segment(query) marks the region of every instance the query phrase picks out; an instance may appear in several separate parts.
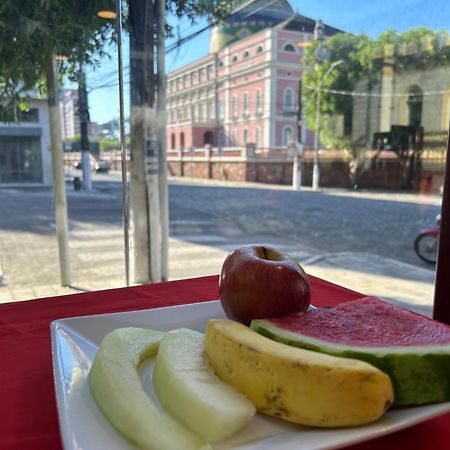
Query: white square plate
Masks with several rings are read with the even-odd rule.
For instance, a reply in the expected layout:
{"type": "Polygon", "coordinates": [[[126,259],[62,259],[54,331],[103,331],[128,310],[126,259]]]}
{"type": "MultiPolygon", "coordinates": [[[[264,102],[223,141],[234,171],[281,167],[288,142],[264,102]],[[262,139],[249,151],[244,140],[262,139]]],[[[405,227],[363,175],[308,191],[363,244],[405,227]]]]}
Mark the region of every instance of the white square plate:
{"type": "MultiPolygon", "coordinates": [[[[108,332],[120,327],[131,326],[156,329],[164,331],[184,327],[203,332],[207,319],[225,317],[218,301],[210,302],[140,311],[78,317],[54,321],[51,325],[53,366],[61,434],[65,450],[134,450],[133,446],[115,431],[97,407],[90,393],[87,377],[93,360],[102,339],[108,332]]],[[[378,421],[370,425],[344,429],[317,429],[297,426],[257,414],[249,425],[226,442],[213,446],[218,450],[232,449],[247,450],[306,450],[335,449],[378,437],[413,425],[449,411],[450,403],[440,404],[389,411],[378,421]]],[[[151,379],[152,361],[148,361],[141,370],[142,381],[148,395],[154,398],[151,379]]]]}

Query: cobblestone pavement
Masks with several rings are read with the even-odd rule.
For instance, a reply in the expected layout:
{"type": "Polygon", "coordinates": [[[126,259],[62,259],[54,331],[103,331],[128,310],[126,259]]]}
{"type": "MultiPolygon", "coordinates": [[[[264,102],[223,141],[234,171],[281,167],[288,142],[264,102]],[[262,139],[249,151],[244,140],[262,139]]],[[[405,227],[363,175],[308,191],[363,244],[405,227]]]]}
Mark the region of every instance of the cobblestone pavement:
{"type": "MultiPolygon", "coordinates": [[[[293,193],[289,187],[173,179],[170,186],[170,218],[169,269],[171,279],[218,273],[227,252],[242,244],[260,242],[275,245],[297,257],[309,272],[368,294],[379,295],[402,304],[410,304],[429,315],[432,299],[433,271],[415,256],[412,246],[414,238],[419,229],[432,224],[440,206],[440,198],[436,196],[425,197],[406,193],[359,192],[331,189],[314,192],[308,189],[293,193]]],[[[60,287],[57,249],[54,231],[52,193],[50,189],[0,188],[0,301],[20,300],[79,291],[123,286],[123,250],[121,224],[121,195],[119,174],[94,176],[94,190],[90,192],[74,192],[69,183],[68,188],[72,289],[60,287]]]]}

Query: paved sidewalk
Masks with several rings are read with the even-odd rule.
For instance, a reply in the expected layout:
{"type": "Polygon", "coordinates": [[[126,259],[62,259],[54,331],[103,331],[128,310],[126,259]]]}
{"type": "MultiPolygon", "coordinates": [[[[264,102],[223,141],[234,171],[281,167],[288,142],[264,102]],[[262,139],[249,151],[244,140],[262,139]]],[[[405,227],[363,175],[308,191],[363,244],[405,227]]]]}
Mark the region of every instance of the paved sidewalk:
{"type": "MultiPolygon", "coordinates": [[[[426,269],[367,253],[349,252],[340,252],[313,256],[292,254],[297,258],[308,273],[368,295],[375,295],[401,306],[431,317],[432,312],[434,271],[426,269]]],[[[176,258],[170,258],[169,271],[172,279],[177,279],[215,274],[219,273],[224,259],[232,248],[214,248],[199,244],[182,242],[171,238],[170,243],[171,252],[176,258]]],[[[53,296],[81,292],[79,289],[51,285],[29,288],[18,288],[2,285],[2,275],[0,269],[0,302],[15,300],[17,301],[46,296],[53,296]]],[[[88,290],[101,289],[105,287],[96,282],[90,283],[87,279],[83,286],[88,290]]],[[[123,286],[123,279],[109,279],[108,288],[123,286]]]]}

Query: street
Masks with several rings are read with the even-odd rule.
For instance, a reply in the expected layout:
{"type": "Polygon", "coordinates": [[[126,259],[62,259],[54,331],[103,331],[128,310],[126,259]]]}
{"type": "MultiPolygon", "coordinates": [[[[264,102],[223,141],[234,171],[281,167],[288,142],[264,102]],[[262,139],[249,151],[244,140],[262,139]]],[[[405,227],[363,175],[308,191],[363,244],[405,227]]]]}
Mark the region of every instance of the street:
{"type": "MultiPolygon", "coordinates": [[[[342,261],[342,255],[372,255],[370,259],[375,260],[404,263],[406,267],[416,267],[417,274],[422,274],[425,281],[432,278],[432,268],[419,260],[413,250],[413,241],[419,229],[433,224],[434,218],[439,211],[440,197],[427,197],[406,193],[380,193],[327,190],[316,192],[305,190],[294,192],[286,186],[274,186],[213,183],[198,181],[172,180],[170,184],[170,215],[169,276],[174,279],[218,273],[224,258],[229,251],[240,245],[251,243],[265,243],[272,244],[289,253],[307,266],[328,256],[330,269],[342,265],[338,281],[356,273],[370,272],[369,263],[363,268],[355,259],[351,268],[348,259],[342,261]]],[[[67,293],[59,284],[58,258],[53,215],[52,191],[48,189],[4,188],[0,190],[0,275],[0,299],[4,301],[67,293]]],[[[94,175],[94,188],[92,192],[75,191],[70,183],[67,184],[70,232],[70,254],[73,288],[77,291],[124,286],[122,218],[120,174],[114,173],[109,175],[94,175]]],[[[413,280],[415,275],[405,273],[402,277],[413,280]]]]}

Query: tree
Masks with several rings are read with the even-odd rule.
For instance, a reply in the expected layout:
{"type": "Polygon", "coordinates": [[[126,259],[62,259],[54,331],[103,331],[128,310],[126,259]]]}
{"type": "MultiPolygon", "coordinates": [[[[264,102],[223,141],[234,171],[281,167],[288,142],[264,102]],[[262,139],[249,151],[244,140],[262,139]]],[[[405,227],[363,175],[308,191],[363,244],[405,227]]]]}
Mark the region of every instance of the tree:
{"type": "Polygon", "coordinates": [[[43,93],[47,92],[46,81],[52,54],[65,56],[59,64],[60,73],[74,74],[79,63],[97,64],[103,55],[103,45],[111,40],[112,24],[95,16],[100,4],[100,0],[49,0],[37,2],[33,0],[2,0],[0,9],[0,121],[11,120],[15,108],[26,99],[27,92],[38,89],[43,93]]]}
{"type": "MultiPolygon", "coordinates": [[[[307,51],[304,60],[305,71],[304,76],[304,95],[305,113],[308,126],[314,130],[315,106],[315,89],[332,62],[341,59],[346,62],[334,71],[324,82],[322,89],[351,92],[355,90],[356,83],[363,79],[367,79],[369,88],[380,69],[384,52],[389,48],[396,52],[403,52],[409,56],[395,59],[395,63],[398,68],[425,68],[435,64],[448,64],[450,60],[449,51],[440,51],[438,41],[448,39],[448,33],[444,31],[434,32],[425,28],[410,29],[401,35],[394,30],[389,30],[381,34],[376,41],[363,34],[357,35],[345,33],[339,33],[327,39],[323,45],[331,52],[328,60],[318,65],[315,54],[318,43],[314,43],[307,51]],[[408,45],[412,50],[408,53],[408,45]]],[[[351,147],[353,99],[352,95],[343,95],[326,92],[321,93],[321,141],[335,148],[347,148],[351,147]],[[333,129],[334,123],[331,118],[342,114],[344,123],[343,130],[343,137],[337,137],[333,129]]]]}
{"type": "Polygon", "coordinates": [[[68,221],[64,174],[59,104],[59,78],[63,70],[74,73],[76,68],[83,64],[95,64],[96,57],[101,57],[103,45],[109,38],[112,25],[97,18],[95,14],[98,8],[99,1],[79,0],[75,2],[68,0],[49,0],[37,2],[33,0],[3,0],[0,6],[0,120],[9,121],[13,119],[17,106],[24,102],[29,91],[37,89],[42,93],[47,93],[49,110],[56,231],[59,252],[61,285],[67,286],[71,285],[70,263],[68,243],[68,221]],[[57,68],[56,55],[62,55],[64,61],[57,68]]]}

